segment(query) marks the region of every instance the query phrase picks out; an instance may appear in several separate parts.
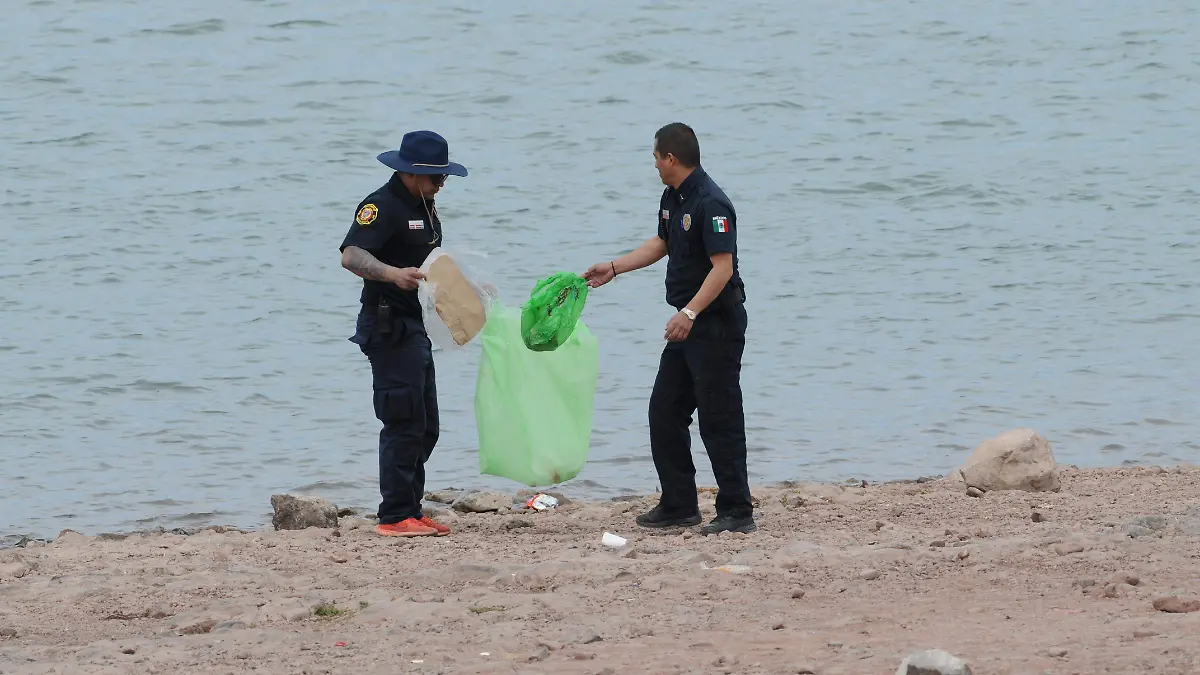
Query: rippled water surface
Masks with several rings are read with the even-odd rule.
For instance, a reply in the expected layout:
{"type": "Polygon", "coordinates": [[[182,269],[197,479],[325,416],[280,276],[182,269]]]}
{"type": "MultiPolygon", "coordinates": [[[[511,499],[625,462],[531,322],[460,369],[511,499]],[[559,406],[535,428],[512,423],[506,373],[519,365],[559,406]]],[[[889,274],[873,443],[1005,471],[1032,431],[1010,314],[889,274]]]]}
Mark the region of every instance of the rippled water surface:
{"type": "MultiPolygon", "coordinates": [[[[539,275],[614,257],[654,233],[659,191],[650,153],[654,129],[679,118],[699,130],[705,166],[736,202],[751,324],[744,375],[753,479],[890,479],[945,472],[984,437],[1024,424],[1050,437],[1060,460],[1085,465],[1196,460],[1197,350],[1200,158],[1193,134],[1200,107],[1200,9],[1183,3],[882,2],[608,3],[130,2],[16,0],[0,26],[0,189],[0,373],[0,535],[265,521],[271,492],[304,491],[368,508],[377,504],[375,434],[367,363],[350,341],[360,283],[339,267],[337,249],[360,198],[388,179],[373,157],[414,127],[438,129],[472,175],[449,182],[440,199],[448,247],[485,252],[508,303],[519,304],[539,275]]],[[[591,462],[568,491],[597,497],[655,488],[644,413],[666,319],[660,264],[593,294],[585,318],[602,343],[591,462]]],[[[478,475],[472,403],[478,348],[438,356],[443,433],[430,467],[429,486],[518,486],[478,475]]],[[[697,438],[701,482],[712,482],[697,438]]]]}

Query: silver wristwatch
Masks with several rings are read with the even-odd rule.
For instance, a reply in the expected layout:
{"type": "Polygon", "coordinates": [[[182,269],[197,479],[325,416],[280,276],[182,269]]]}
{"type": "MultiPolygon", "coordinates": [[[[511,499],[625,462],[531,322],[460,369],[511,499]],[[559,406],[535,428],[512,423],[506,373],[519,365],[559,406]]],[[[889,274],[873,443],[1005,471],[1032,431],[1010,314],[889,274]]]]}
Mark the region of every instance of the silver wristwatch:
{"type": "Polygon", "coordinates": [[[694,322],[697,316],[697,313],[690,309],[685,307],[680,310],[688,319],[694,322]]]}

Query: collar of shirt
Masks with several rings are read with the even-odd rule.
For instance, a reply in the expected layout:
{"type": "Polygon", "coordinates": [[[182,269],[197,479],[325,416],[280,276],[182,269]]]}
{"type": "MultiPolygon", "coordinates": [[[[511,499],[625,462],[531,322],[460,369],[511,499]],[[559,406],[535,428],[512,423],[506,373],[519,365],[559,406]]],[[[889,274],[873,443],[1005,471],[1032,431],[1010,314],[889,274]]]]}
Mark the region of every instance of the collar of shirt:
{"type": "Polygon", "coordinates": [[[686,201],[689,195],[694,194],[699,186],[702,184],[706,177],[706,173],[701,166],[697,166],[687,178],[683,181],[675,192],[680,202],[686,201]]]}
{"type": "Polygon", "coordinates": [[[391,193],[417,213],[424,214],[427,207],[431,212],[434,208],[434,200],[425,200],[424,204],[419,197],[413,195],[403,183],[399,172],[395,172],[388,182],[388,187],[391,193]]]}

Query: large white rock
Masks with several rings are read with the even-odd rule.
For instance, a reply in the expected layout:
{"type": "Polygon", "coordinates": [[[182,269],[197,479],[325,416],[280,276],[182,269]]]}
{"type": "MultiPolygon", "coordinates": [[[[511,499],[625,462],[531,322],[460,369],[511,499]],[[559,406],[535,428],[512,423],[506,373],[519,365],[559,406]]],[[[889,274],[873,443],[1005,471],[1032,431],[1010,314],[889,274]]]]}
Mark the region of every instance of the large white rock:
{"type": "Polygon", "coordinates": [[[967,486],[985,491],[1016,490],[1039,492],[1060,490],[1059,474],[1050,443],[1030,428],[1020,428],[1003,433],[980,444],[958,473],[967,486]]]}
{"type": "Polygon", "coordinates": [[[910,654],[901,664],[895,675],[972,675],[971,668],[967,662],[945,651],[936,649],[910,654]]]}

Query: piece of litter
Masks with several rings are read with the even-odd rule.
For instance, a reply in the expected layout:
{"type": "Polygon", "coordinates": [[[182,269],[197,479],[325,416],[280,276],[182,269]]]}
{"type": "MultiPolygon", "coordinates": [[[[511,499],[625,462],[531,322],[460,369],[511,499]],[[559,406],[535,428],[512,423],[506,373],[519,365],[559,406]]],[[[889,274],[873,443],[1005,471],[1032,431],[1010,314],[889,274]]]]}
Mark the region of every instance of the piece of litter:
{"type": "Polygon", "coordinates": [[[348,643],[339,641],[334,644],[335,647],[344,647],[348,645],[346,644],[348,643]]]}
{"type": "Polygon", "coordinates": [[[420,659],[414,659],[416,660],[412,660],[411,663],[416,664],[420,664],[424,663],[424,661],[420,659]]]}
{"type": "Polygon", "coordinates": [[[481,651],[480,656],[490,656],[490,652],[482,652],[481,651]]]}
{"type": "Polygon", "coordinates": [[[627,543],[626,539],[608,532],[604,532],[602,536],[602,544],[607,547],[612,548],[621,548],[627,543]]]}
{"type": "Polygon", "coordinates": [[[555,497],[543,493],[535,496],[526,501],[526,507],[539,511],[556,508],[559,502],[555,497]]]}

